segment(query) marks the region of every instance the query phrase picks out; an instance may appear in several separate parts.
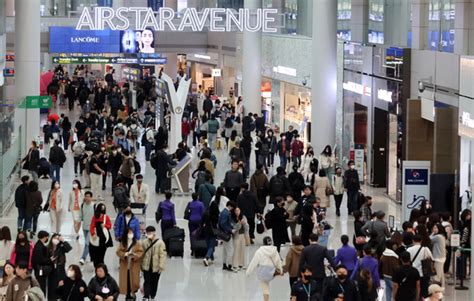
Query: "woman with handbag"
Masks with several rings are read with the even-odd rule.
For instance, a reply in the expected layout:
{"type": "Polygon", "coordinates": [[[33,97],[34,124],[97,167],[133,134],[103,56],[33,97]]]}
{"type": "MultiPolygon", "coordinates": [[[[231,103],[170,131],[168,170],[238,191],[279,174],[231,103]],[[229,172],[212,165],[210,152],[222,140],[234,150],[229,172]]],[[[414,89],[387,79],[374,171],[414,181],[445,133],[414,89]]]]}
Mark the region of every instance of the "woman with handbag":
{"type": "Polygon", "coordinates": [[[316,178],[314,185],[314,190],[317,198],[318,196],[321,201],[321,205],[320,203],[321,208],[326,208],[330,207],[330,195],[334,194],[333,193],[333,190],[328,178],[327,177],[326,172],[323,168],[319,172],[318,176],[316,178]]]}
{"type": "Polygon", "coordinates": [[[92,278],[89,283],[87,289],[88,296],[90,300],[114,301],[118,300],[119,294],[120,294],[119,287],[115,279],[109,274],[108,269],[106,265],[100,262],[95,268],[95,277],[92,278]]]}
{"type": "Polygon", "coordinates": [[[87,296],[87,285],[82,278],[82,274],[79,266],[73,264],[69,266],[66,275],[68,276],[63,280],[59,281],[58,287],[56,289],[56,293],[60,300],[65,301],[83,301],[87,296]]]}
{"type": "Polygon", "coordinates": [[[57,300],[58,296],[56,293],[56,289],[58,286],[60,281],[66,277],[65,267],[66,261],[66,253],[71,252],[72,248],[69,243],[65,241],[63,237],[59,234],[52,234],[48,247],[48,255],[51,260],[52,266],[53,268],[48,278],[48,300],[57,300]]]}
{"type": "Polygon", "coordinates": [[[365,234],[361,230],[364,225],[362,213],[357,210],[353,212],[354,218],[354,233],[353,242],[354,246],[356,249],[359,257],[363,256],[362,255],[363,248],[367,241],[365,234]]]}
{"type": "Polygon", "coordinates": [[[135,237],[132,229],[127,228],[126,235],[122,235],[121,241],[117,249],[116,253],[120,260],[119,273],[120,294],[126,295],[126,300],[135,299],[136,297],[136,293],[140,287],[140,282],[141,260],[144,252],[142,246],[135,237]]]}
{"type": "Polygon", "coordinates": [[[234,211],[231,214],[233,226],[233,246],[234,250],[233,255],[232,271],[236,273],[240,270],[245,266],[245,247],[250,245],[249,229],[249,225],[246,218],[242,213],[240,208],[236,207],[234,211]]]}
{"type": "Polygon", "coordinates": [[[106,213],[106,209],[105,204],[99,203],[96,207],[90,226],[90,239],[89,250],[91,259],[94,263],[94,267],[97,267],[99,264],[104,263],[104,259],[107,248],[112,247],[113,243],[110,233],[110,229],[112,228],[112,224],[110,218],[106,213]]]}
{"type": "Polygon", "coordinates": [[[71,212],[74,224],[74,229],[76,236],[76,240],[80,239],[79,238],[79,233],[81,226],[81,204],[84,198],[84,194],[82,190],[81,184],[79,180],[75,179],[72,184],[73,188],[69,195],[68,211],[71,212]]]}
{"type": "Polygon", "coordinates": [[[280,257],[276,247],[274,246],[271,238],[266,236],[263,240],[264,246],[260,247],[255,253],[255,254],[247,268],[246,275],[250,275],[256,269],[258,281],[260,281],[263,292],[263,301],[270,301],[270,289],[269,284],[271,280],[273,280],[274,276],[283,274],[283,269],[280,257]]]}
{"type": "Polygon", "coordinates": [[[59,181],[52,181],[51,189],[48,195],[47,203],[43,209],[43,211],[48,211],[50,216],[51,224],[51,230],[55,232],[55,233],[59,233],[61,228],[64,202],[64,199],[62,191],[60,187],[59,181]]]}

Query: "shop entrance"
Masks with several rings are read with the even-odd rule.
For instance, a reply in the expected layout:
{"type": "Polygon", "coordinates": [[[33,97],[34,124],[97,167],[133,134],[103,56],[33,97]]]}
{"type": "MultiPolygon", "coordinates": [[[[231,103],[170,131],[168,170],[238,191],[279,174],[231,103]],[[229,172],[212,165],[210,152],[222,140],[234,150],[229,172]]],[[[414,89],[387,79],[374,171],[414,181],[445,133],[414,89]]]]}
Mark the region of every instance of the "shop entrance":
{"type": "Polygon", "coordinates": [[[388,135],[388,112],[384,110],[378,108],[374,108],[374,126],[373,149],[373,184],[378,187],[386,187],[387,183],[387,143],[388,135]]]}

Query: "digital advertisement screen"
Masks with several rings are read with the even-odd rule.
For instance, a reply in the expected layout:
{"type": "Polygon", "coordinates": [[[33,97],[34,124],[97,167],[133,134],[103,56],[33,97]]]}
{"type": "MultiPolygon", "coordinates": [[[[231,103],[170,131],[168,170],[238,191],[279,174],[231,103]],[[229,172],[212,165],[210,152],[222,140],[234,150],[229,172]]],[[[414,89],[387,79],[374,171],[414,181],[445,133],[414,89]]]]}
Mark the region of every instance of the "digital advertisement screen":
{"type": "Polygon", "coordinates": [[[120,53],[137,53],[150,54],[155,53],[154,43],[155,41],[154,33],[151,29],[146,29],[142,31],[132,30],[121,31],[120,44],[120,53]]]}
{"type": "Polygon", "coordinates": [[[53,53],[120,53],[120,31],[114,31],[106,29],[104,30],[77,30],[72,27],[50,27],[50,52],[53,53]]]}

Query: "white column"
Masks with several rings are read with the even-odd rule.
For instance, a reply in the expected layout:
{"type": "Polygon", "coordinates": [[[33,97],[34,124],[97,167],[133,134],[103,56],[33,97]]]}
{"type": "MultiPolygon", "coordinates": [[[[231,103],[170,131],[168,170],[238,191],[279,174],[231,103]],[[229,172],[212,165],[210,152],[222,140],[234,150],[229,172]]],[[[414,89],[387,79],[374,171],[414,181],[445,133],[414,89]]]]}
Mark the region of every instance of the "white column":
{"type": "Polygon", "coordinates": [[[313,61],[311,78],[312,88],[311,144],[314,148],[316,153],[320,153],[326,144],[333,145],[335,140],[336,102],[337,74],[337,1],[328,0],[313,1],[313,37],[312,42],[313,52],[312,61],[313,61]]]}
{"type": "MultiPolygon", "coordinates": [[[[16,14],[15,19],[15,83],[15,99],[17,103],[21,102],[25,96],[30,96],[39,95],[40,89],[40,0],[15,0],[15,7],[16,14]]],[[[24,150],[28,149],[28,145],[40,134],[40,116],[39,109],[23,109],[18,109],[19,116],[18,120],[22,127],[22,133],[26,133],[26,137],[25,144],[22,149],[24,150]]]]}
{"type": "MultiPolygon", "coordinates": [[[[261,57],[262,53],[261,48],[262,40],[262,36],[261,32],[250,32],[244,31],[243,36],[243,59],[242,66],[243,70],[242,75],[242,94],[244,102],[244,106],[245,114],[250,113],[256,113],[261,115],[261,57]]],[[[244,7],[247,9],[256,9],[262,7],[262,0],[244,0],[244,7]]]]}
{"type": "Polygon", "coordinates": [[[366,43],[368,40],[368,23],[369,19],[368,17],[369,5],[368,0],[352,0],[351,5],[351,40],[357,42],[366,43]]]}
{"type": "Polygon", "coordinates": [[[298,0],[297,3],[297,26],[296,30],[298,35],[311,36],[312,32],[312,1],[302,0],[298,0]]]}
{"type": "Polygon", "coordinates": [[[167,63],[164,67],[164,72],[167,74],[175,81],[177,77],[177,54],[175,53],[167,53],[166,55],[167,59],[167,63]]]}
{"type": "Polygon", "coordinates": [[[427,0],[413,0],[412,5],[412,49],[427,49],[428,18],[429,8],[427,0]]]}

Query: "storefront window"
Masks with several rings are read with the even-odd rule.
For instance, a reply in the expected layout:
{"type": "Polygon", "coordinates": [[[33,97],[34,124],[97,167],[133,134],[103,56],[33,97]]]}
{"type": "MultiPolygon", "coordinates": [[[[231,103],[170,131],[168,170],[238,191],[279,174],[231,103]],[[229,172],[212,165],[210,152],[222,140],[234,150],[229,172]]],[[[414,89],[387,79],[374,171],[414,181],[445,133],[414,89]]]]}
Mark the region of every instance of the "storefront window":
{"type": "Polygon", "coordinates": [[[351,39],[351,0],[339,0],[338,2],[337,15],[338,20],[337,23],[337,28],[338,38],[343,40],[350,41],[351,39]]]}
{"type": "Polygon", "coordinates": [[[311,120],[311,90],[309,89],[287,83],[283,83],[282,96],[284,100],[282,110],[283,116],[282,131],[286,131],[290,125],[291,125],[301,133],[305,142],[309,141],[309,126],[308,124],[311,120]]]}
{"type": "Polygon", "coordinates": [[[368,43],[384,44],[384,10],[385,0],[369,0],[369,18],[368,39],[368,43]]]}
{"type": "Polygon", "coordinates": [[[430,0],[429,5],[429,15],[428,20],[429,20],[428,43],[428,49],[433,50],[447,52],[454,52],[455,32],[454,28],[455,18],[455,0],[430,0]]]}

